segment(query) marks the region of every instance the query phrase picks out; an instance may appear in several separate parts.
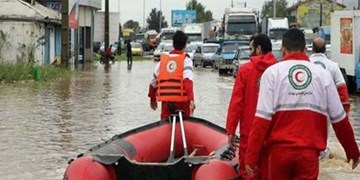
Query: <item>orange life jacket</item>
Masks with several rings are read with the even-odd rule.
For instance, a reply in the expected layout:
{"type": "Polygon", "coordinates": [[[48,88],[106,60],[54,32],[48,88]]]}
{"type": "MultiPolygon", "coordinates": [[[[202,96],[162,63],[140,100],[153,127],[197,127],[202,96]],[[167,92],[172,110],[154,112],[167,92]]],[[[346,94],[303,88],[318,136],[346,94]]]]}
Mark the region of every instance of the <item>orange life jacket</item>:
{"type": "Polygon", "coordinates": [[[174,54],[168,55],[162,53],[160,61],[160,72],[157,78],[157,101],[164,102],[184,102],[188,101],[188,99],[183,82],[184,61],[187,55],[183,54],[174,54]]]}

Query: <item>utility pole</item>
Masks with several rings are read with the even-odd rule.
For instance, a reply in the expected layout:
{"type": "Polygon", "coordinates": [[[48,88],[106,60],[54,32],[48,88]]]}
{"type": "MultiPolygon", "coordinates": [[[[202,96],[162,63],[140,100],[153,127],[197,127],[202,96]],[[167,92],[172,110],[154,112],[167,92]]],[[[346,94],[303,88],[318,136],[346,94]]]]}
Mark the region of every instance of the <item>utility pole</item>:
{"type": "Polygon", "coordinates": [[[360,0],[358,0],[358,10],[360,10],[360,0]]]}
{"type": "Polygon", "coordinates": [[[68,13],[69,9],[69,1],[67,0],[63,0],[62,3],[61,9],[62,15],[62,25],[61,27],[62,31],[61,38],[62,36],[61,45],[62,43],[61,52],[61,63],[63,67],[68,68],[69,66],[69,26],[69,17],[68,13]]]}
{"type": "Polygon", "coordinates": [[[121,21],[121,14],[120,10],[121,8],[120,4],[120,0],[118,0],[118,5],[119,19],[118,30],[119,32],[118,37],[117,52],[120,56],[121,54],[121,40],[120,42],[122,30],[121,21]]]}
{"type": "Polygon", "coordinates": [[[320,3],[320,20],[319,27],[323,26],[322,25],[322,17],[323,9],[323,5],[324,4],[320,3]]]}
{"type": "Polygon", "coordinates": [[[106,50],[109,46],[109,0],[105,0],[105,25],[104,42],[104,44],[105,42],[104,47],[105,52],[106,50]]]}
{"type": "Polygon", "coordinates": [[[145,0],[143,0],[143,30],[145,27],[145,0]]]}
{"type": "Polygon", "coordinates": [[[159,22],[159,34],[161,32],[162,18],[162,5],[161,0],[160,1],[160,10],[159,15],[160,13],[159,22]]]}
{"type": "Polygon", "coordinates": [[[234,7],[234,3],[233,0],[231,0],[231,7],[233,8],[234,7]]]}
{"type": "Polygon", "coordinates": [[[276,18],[276,0],[273,0],[273,17],[276,18]]]}

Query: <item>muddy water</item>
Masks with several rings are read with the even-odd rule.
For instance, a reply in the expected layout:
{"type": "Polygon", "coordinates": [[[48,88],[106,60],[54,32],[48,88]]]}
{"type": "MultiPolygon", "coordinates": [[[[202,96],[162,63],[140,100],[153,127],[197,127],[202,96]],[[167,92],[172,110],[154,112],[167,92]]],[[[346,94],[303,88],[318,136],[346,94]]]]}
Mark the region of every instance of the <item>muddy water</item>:
{"type": "MultiPolygon", "coordinates": [[[[152,111],[149,107],[149,100],[147,96],[148,84],[152,75],[155,64],[150,61],[134,62],[132,69],[128,70],[125,63],[119,63],[106,70],[100,65],[91,65],[68,79],[59,81],[36,83],[13,84],[0,84],[0,179],[10,180],[27,179],[61,179],[68,161],[89,148],[119,133],[159,119],[159,111],[152,111]]],[[[194,77],[195,81],[196,116],[209,120],[224,127],[227,108],[232,89],[233,77],[221,77],[210,69],[196,68],[194,77]]],[[[330,144],[336,158],[321,163],[321,170],[320,179],[360,179],[360,168],[354,171],[350,170],[350,165],[346,164],[343,151],[336,139],[332,138],[330,144]]],[[[351,116],[358,142],[360,142],[360,109],[356,108],[360,101],[359,96],[351,96],[352,105],[351,116]]]]}

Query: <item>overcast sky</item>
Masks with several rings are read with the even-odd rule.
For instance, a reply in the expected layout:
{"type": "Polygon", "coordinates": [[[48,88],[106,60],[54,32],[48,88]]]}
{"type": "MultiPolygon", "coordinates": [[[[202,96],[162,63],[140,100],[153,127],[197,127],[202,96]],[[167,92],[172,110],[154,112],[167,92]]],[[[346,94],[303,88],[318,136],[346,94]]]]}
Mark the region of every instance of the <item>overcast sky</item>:
{"type": "MultiPolygon", "coordinates": [[[[118,12],[120,7],[120,21],[122,25],[128,20],[132,19],[139,22],[141,27],[143,23],[143,17],[144,13],[143,8],[143,4],[145,1],[145,22],[146,24],[146,19],[150,12],[152,8],[160,9],[160,1],[161,3],[161,9],[165,16],[165,18],[169,25],[171,25],[171,10],[178,10],[185,9],[186,3],[191,0],[110,0],[110,12],[118,12]]],[[[232,0],[197,0],[205,6],[206,10],[211,10],[213,13],[213,18],[219,20],[222,18],[225,8],[230,6],[232,0]]],[[[247,6],[261,11],[261,8],[265,1],[266,0],[233,0],[235,5],[238,3],[242,3],[247,2],[247,6]]],[[[290,6],[292,5],[299,0],[287,0],[290,6]]],[[[354,0],[339,0],[339,2],[346,1],[356,1],[354,0]]],[[[103,0],[103,5],[104,3],[105,0],[103,0]]]]}
{"type": "MultiPolygon", "coordinates": [[[[152,9],[155,8],[160,9],[160,1],[161,3],[161,9],[165,16],[165,18],[169,25],[171,25],[171,10],[180,10],[185,9],[186,3],[191,0],[115,0],[110,0],[110,12],[118,12],[120,7],[120,20],[123,25],[127,20],[132,19],[139,22],[140,26],[143,24],[143,5],[144,1],[145,1],[145,22],[146,24],[146,19],[152,9]]],[[[213,18],[216,19],[221,20],[223,14],[226,7],[229,7],[231,3],[231,0],[197,0],[205,6],[206,10],[211,10],[213,13],[213,18]]],[[[238,3],[242,3],[247,2],[247,6],[253,8],[261,10],[261,8],[265,0],[233,0],[235,5],[238,3]]],[[[287,0],[291,5],[298,0],[287,0]]],[[[103,5],[105,1],[103,0],[103,5]]]]}

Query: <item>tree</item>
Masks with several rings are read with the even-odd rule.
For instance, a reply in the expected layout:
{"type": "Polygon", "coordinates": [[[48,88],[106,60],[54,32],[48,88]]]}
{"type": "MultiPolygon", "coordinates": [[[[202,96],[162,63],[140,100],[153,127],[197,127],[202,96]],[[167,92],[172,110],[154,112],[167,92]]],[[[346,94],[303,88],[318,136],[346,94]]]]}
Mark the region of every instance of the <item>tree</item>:
{"type": "Polygon", "coordinates": [[[139,28],[139,23],[137,21],[129,20],[126,22],[125,23],[123,27],[126,28],[135,29],[139,28]]]}
{"type": "Polygon", "coordinates": [[[162,30],[158,27],[160,26],[159,21],[161,16],[161,28],[164,28],[168,27],[167,21],[165,21],[165,17],[163,16],[162,11],[159,11],[155,8],[153,8],[150,13],[147,19],[148,29],[153,29],[157,31],[158,32],[159,32],[162,30]]]}
{"type": "Polygon", "coordinates": [[[204,6],[196,0],[192,0],[186,3],[186,9],[189,10],[195,10],[197,15],[196,19],[196,23],[201,23],[214,20],[213,19],[212,14],[213,13],[209,10],[205,11],[205,6],[204,6]]]}
{"type": "MultiPolygon", "coordinates": [[[[276,0],[276,17],[285,17],[287,14],[287,8],[288,2],[285,0],[276,0]]],[[[261,19],[265,17],[265,16],[272,17],[273,17],[273,1],[275,0],[270,0],[272,1],[265,1],[265,2],[262,7],[261,15],[261,19]]]]}

